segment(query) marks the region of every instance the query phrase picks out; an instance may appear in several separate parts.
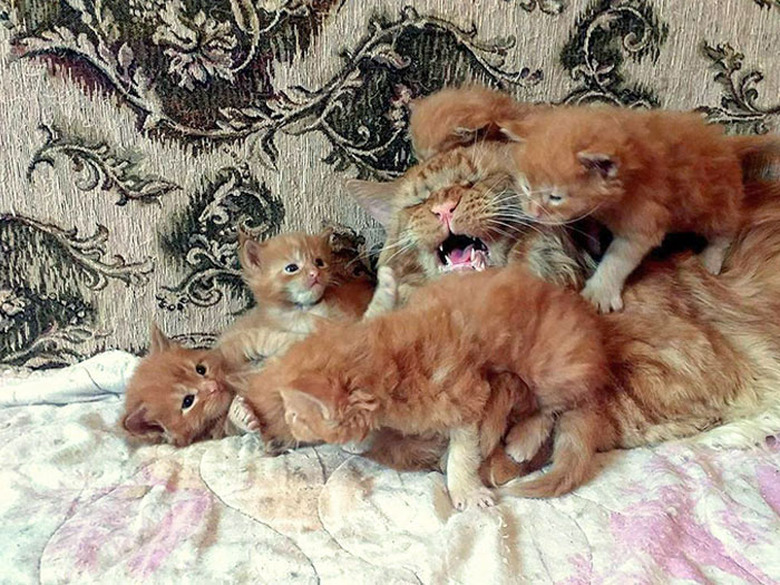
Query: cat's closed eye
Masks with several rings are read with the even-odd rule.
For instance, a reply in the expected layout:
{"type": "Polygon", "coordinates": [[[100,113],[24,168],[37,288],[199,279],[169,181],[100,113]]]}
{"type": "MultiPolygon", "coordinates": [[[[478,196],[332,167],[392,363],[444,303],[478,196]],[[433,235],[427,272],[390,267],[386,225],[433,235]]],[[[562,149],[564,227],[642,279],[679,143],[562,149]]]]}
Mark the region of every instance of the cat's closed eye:
{"type": "Polygon", "coordinates": [[[186,410],[190,408],[194,403],[195,396],[192,394],[188,394],[183,398],[182,403],[182,410],[186,410]]]}
{"type": "Polygon", "coordinates": [[[297,264],[293,263],[290,263],[284,267],[285,272],[289,273],[290,274],[297,272],[299,268],[297,264]]]}

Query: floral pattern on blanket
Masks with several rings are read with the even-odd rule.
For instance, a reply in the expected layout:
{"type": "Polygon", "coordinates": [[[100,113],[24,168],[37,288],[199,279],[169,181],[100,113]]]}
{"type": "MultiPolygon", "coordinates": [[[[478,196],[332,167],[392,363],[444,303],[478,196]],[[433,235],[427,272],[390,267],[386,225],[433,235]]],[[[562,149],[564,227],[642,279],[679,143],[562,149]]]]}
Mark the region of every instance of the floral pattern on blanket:
{"type": "MultiPolygon", "coordinates": [[[[503,499],[496,508],[458,513],[450,505],[441,473],[397,473],[332,446],[306,448],[275,458],[263,457],[256,436],[235,437],[182,448],[128,444],[117,426],[122,396],[80,392],[73,400],[96,400],[57,406],[41,403],[47,394],[16,394],[19,405],[0,408],[0,483],[4,496],[0,502],[0,541],[14,544],[0,548],[0,581],[12,583],[119,582],[170,583],[184,580],[214,583],[372,584],[507,583],[603,584],[620,583],[772,583],[780,581],[777,535],[780,531],[780,443],[771,438],[765,447],[742,451],[721,451],[686,442],[600,455],[597,478],[572,494],[552,500],[503,499]]],[[[95,385],[109,383],[112,364],[131,364],[133,357],[117,352],[94,359],[109,362],[100,371],[89,365],[95,385]]],[[[0,393],[7,397],[11,387],[0,385],[0,393]]]]}

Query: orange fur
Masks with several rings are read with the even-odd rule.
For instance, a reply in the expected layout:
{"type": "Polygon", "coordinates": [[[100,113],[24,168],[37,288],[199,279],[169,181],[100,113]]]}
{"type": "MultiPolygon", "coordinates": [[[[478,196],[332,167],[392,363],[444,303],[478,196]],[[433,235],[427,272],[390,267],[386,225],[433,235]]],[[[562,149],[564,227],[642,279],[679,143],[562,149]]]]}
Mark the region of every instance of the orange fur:
{"type": "Polygon", "coordinates": [[[508,119],[520,119],[544,107],[518,102],[505,93],[478,86],[467,86],[460,88],[446,88],[412,103],[409,131],[413,147],[418,159],[422,161],[456,146],[470,143],[479,140],[506,140],[498,123],[508,119]]]}
{"type": "Polygon", "coordinates": [[[621,291],[627,278],[651,249],[660,245],[665,235],[672,232],[696,232],[708,238],[709,244],[701,256],[709,272],[719,274],[728,246],[744,224],[742,165],[745,152],[757,148],[744,139],[732,139],[724,135],[721,127],[707,124],[698,114],[655,110],[646,111],[601,107],[563,107],[507,124],[508,132],[523,143],[515,148],[515,158],[525,213],[540,222],[558,224],[589,216],[603,223],[615,237],[593,277],[587,283],[583,295],[603,311],[619,310],[622,306],[621,291]]]}
{"type": "MultiPolygon", "coordinates": [[[[205,438],[219,438],[236,432],[236,414],[241,416],[241,427],[251,427],[255,424],[252,405],[230,405],[235,393],[234,387],[246,374],[241,371],[249,361],[282,353],[293,343],[303,338],[322,319],[357,320],[370,302],[373,289],[372,283],[366,274],[354,271],[354,254],[333,253],[330,242],[331,232],[327,230],[314,236],[297,233],[287,234],[259,243],[240,235],[239,254],[245,276],[258,304],[236,320],[223,334],[212,351],[188,349],[169,341],[154,325],[150,354],[142,360],[128,385],[124,426],[130,434],[150,440],[163,439],[180,446],[205,438]],[[184,410],[182,402],[187,393],[196,397],[196,404],[184,410]],[[295,262],[300,269],[288,274],[283,268],[295,262]],[[199,364],[208,368],[205,376],[198,375],[195,369],[199,364]],[[214,386],[220,392],[208,394],[214,386]]],[[[275,451],[275,444],[268,444],[268,451],[275,451]]]]}
{"type": "MultiPolygon", "coordinates": [[[[780,401],[780,323],[776,319],[780,305],[780,182],[747,184],[748,228],[739,236],[727,258],[723,275],[715,279],[688,253],[678,254],[666,262],[647,262],[631,277],[625,290],[625,311],[604,317],[613,376],[612,395],[600,412],[582,411],[582,417],[592,425],[580,425],[576,419],[557,426],[554,433],[566,432],[568,439],[557,444],[558,474],[545,474],[529,486],[511,488],[518,495],[552,496],[587,480],[587,470],[577,466],[577,444],[591,445],[585,450],[625,448],[694,435],[724,423],[737,425],[744,442],[761,441],[764,433],[778,432],[780,401]]],[[[595,265],[585,252],[573,245],[573,234],[564,226],[543,226],[529,231],[505,200],[497,198],[491,185],[505,180],[505,173],[487,161],[481,146],[447,152],[413,169],[395,183],[372,192],[388,201],[373,200],[368,209],[387,208],[395,211],[382,219],[391,227],[383,256],[387,264],[406,271],[406,278],[421,284],[440,275],[436,250],[443,236],[426,229],[427,202],[448,196],[452,189],[472,204],[457,208],[453,216],[455,224],[466,226],[461,233],[479,237],[491,237],[508,255],[491,254],[491,264],[502,265],[508,261],[520,263],[545,280],[578,290],[595,265]],[[402,199],[410,189],[405,183],[418,182],[429,164],[437,175],[449,168],[449,181],[415,202],[402,199]],[[401,241],[404,254],[395,254],[401,241]],[[490,229],[501,221],[501,231],[490,229]],[[410,219],[419,212],[420,223],[410,219]],[[472,181],[465,190],[460,182],[472,181]]],[[[546,459],[545,445],[530,464],[513,462],[502,448],[494,451],[482,468],[482,478],[495,486],[527,472],[546,459]]],[[[395,452],[403,451],[406,461],[414,460],[415,450],[422,461],[436,461],[436,437],[426,444],[417,439],[406,445],[394,444],[395,452]]],[[[765,139],[745,139],[749,148],[766,148],[765,139]]]]}
{"type": "Polygon", "coordinates": [[[139,364],[129,382],[126,391],[125,413],[122,418],[122,426],[130,434],[138,438],[149,441],[165,440],[181,447],[203,438],[221,438],[227,431],[227,412],[233,397],[225,382],[225,366],[219,355],[209,351],[188,349],[170,340],[153,323],[151,334],[151,345],[149,353],[139,364]],[[185,399],[193,403],[186,406],[185,399]]]}
{"type": "MultiPolygon", "coordinates": [[[[606,378],[605,358],[600,341],[601,334],[594,314],[576,294],[564,291],[532,277],[520,268],[450,276],[419,290],[407,307],[385,316],[350,325],[340,324],[321,328],[257,375],[252,385],[264,394],[273,386],[281,389],[287,424],[298,440],[340,442],[363,439],[370,431],[384,427],[411,434],[446,432],[452,437],[484,419],[494,394],[490,384],[492,377],[503,373],[527,384],[541,413],[550,416],[595,399],[606,378]],[[300,406],[300,395],[312,396],[314,407],[300,406]],[[464,310],[464,299],[468,299],[468,310],[464,310]],[[506,335],[494,335],[500,329],[506,335]]],[[[462,505],[471,497],[458,491],[453,498],[462,505]]],[[[478,445],[472,475],[476,475],[482,451],[478,445]]],[[[458,478],[450,453],[447,474],[458,478]]]]}

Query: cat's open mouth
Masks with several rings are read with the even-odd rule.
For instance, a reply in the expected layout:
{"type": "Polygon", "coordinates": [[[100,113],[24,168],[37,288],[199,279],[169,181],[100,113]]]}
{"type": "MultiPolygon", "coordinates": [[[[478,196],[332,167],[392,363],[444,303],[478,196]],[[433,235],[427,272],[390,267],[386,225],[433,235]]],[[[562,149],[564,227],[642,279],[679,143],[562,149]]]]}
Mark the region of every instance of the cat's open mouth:
{"type": "Polygon", "coordinates": [[[465,235],[450,234],[446,240],[437,248],[438,256],[441,263],[440,270],[445,271],[470,270],[483,270],[487,267],[488,249],[484,242],[478,238],[465,235]]]}

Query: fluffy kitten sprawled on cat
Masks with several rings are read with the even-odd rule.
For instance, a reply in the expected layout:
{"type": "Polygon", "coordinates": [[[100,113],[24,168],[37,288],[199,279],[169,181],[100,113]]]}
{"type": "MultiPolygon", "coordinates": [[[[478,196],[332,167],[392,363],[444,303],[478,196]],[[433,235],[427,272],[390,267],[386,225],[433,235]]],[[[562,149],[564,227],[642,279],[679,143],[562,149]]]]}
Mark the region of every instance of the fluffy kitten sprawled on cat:
{"type": "Polygon", "coordinates": [[[543,223],[563,224],[588,216],[604,224],[615,236],[595,273],[588,281],[582,294],[604,312],[622,309],[622,291],[626,280],[650,250],[660,245],[669,232],[694,232],[707,237],[708,244],[701,256],[705,269],[719,275],[727,249],[744,224],[742,159],[751,152],[770,146],[772,141],[757,137],[727,137],[720,126],[707,124],[698,114],[655,110],[643,111],[611,107],[560,107],[505,124],[507,134],[520,142],[514,153],[519,190],[525,193],[524,208],[526,215],[543,223]]]}
{"type": "MultiPolygon", "coordinates": [[[[257,430],[257,421],[240,398],[231,403],[235,395],[227,379],[249,361],[278,354],[310,332],[323,319],[356,320],[363,314],[371,298],[373,286],[367,275],[354,271],[354,257],[344,258],[334,254],[330,241],[331,230],[315,235],[296,233],[282,235],[261,243],[240,235],[239,256],[244,277],[258,304],[233,323],[224,333],[212,351],[187,349],[167,339],[157,327],[153,325],[149,355],[142,360],[129,383],[126,392],[126,413],[122,420],[124,428],[132,435],[151,440],[163,439],[180,446],[206,438],[217,438],[242,430],[257,430]]],[[[378,297],[375,307],[381,307],[382,299],[378,297]]]]}
{"type": "MultiPolygon", "coordinates": [[[[417,291],[407,306],[392,313],[354,324],[335,323],[324,326],[267,365],[255,378],[252,386],[264,393],[275,387],[280,390],[287,424],[295,437],[303,441],[322,440],[338,443],[364,439],[371,431],[386,427],[406,434],[440,432],[449,435],[450,445],[447,461],[447,483],[453,503],[460,509],[468,505],[492,505],[492,496],[479,479],[478,472],[485,446],[480,444],[480,426],[494,397],[491,382],[495,376],[508,375],[529,388],[539,413],[521,422],[522,430],[515,433],[523,443],[523,450],[533,455],[550,432],[554,417],[597,399],[607,379],[606,358],[595,313],[576,293],[563,290],[530,276],[523,268],[507,268],[463,275],[450,275],[417,291]]],[[[567,471],[558,469],[547,474],[553,478],[567,471]]]]}

